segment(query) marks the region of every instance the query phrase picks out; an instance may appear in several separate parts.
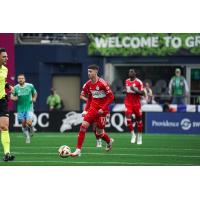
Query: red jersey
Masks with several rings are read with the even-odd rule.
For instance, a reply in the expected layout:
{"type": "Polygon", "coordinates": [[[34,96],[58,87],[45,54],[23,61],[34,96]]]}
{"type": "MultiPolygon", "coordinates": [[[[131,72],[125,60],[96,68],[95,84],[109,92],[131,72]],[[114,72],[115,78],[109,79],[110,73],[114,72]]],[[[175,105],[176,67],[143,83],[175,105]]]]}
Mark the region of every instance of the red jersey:
{"type": "Polygon", "coordinates": [[[142,81],[140,79],[136,78],[135,80],[131,81],[130,79],[126,79],[125,83],[126,89],[126,93],[125,102],[124,100],[126,106],[127,105],[131,105],[136,106],[141,105],[140,102],[140,95],[135,93],[132,89],[131,91],[130,85],[131,86],[138,88],[139,91],[143,91],[144,90],[142,81]]]}
{"type": "Polygon", "coordinates": [[[110,88],[110,87],[106,81],[99,77],[96,83],[92,83],[92,81],[90,80],[85,83],[82,90],[81,95],[84,96],[90,96],[91,94],[92,98],[90,104],[90,108],[92,108],[96,110],[103,109],[101,110],[107,111],[108,109],[109,104],[114,100],[114,96],[110,88]]]}

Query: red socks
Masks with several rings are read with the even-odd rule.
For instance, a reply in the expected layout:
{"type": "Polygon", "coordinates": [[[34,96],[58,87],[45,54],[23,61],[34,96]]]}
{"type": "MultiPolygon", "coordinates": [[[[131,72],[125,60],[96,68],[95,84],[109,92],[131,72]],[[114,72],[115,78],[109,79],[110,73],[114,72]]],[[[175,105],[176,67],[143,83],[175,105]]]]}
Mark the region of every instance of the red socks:
{"type": "Polygon", "coordinates": [[[87,128],[83,125],[82,126],[81,124],[80,129],[78,136],[77,143],[77,147],[75,148],[80,149],[81,149],[84,141],[87,128]]]}
{"type": "Polygon", "coordinates": [[[143,123],[144,122],[140,121],[138,123],[137,121],[138,128],[138,132],[141,133],[142,133],[143,129],[143,123]]]}
{"type": "Polygon", "coordinates": [[[127,119],[127,125],[131,133],[134,129],[133,124],[131,119],[127,119]]]}
{"type": "Polygon", "coordinates": [[[107,142],[105,143],[110,143],[110,138],[105,131],[104,129],[103,132],[100,136],[100,138],[101,138],[105,141],[107,142]]]}

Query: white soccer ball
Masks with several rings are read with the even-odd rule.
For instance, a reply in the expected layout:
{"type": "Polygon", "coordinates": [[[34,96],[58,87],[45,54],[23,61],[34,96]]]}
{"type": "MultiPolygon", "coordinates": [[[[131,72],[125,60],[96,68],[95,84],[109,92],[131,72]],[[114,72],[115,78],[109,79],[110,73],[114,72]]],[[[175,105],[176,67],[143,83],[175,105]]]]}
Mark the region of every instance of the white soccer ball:
{"type": "Polygon", "coordinates": [[[66,158],[70,156],[71,151],[70,147],[66,145],[62,145],[58,150],[59,156],[63,158],[66,158]]]}

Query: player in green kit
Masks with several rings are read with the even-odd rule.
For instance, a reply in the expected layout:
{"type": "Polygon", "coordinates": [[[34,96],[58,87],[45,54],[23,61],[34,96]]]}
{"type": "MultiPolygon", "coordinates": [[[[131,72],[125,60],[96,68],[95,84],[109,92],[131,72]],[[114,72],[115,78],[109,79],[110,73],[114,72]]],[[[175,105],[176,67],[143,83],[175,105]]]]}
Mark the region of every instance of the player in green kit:
{"type": "Polygon", "coordinates": [[[17,101],[17,114],[19,122],[22,123],[22,130],[23,132],[26,136],[26,143],[30,143],[30,136],[33,132],[32,121],[33,123],[33,103],[36,102],[37,97],[37,93],[33,84],[27,83],[25,82],[25,78],[24,74],[20,74],[19,76],[18,74],[18,84],[14,86],[14,91],[11,97],[12,100],[17,101]]]}

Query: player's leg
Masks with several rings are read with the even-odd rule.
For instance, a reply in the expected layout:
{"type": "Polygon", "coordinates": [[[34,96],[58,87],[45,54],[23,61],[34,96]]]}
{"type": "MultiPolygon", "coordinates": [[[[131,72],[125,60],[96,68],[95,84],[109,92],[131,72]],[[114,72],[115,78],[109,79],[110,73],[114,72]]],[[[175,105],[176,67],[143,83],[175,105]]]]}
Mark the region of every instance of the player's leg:
{"type": "Polygon", "coordinates": [[[85,137],[86,132],[90,124],[86,121],[83,121],[80,127],[79,133],[78,135],[76,148],[75,152],[74,152],[70,154],[72,157],[80,156],[81,155],[81,151],[82,147],[85,137]]]}
{"type": "Polygon", "coordinates": [[[97,148],[101,148],[102,146],[102,142],[100,137],[98,133],[97,134],[96,123],[93,123],[93,131],[95,135],[96,139],[96,146],[97,148]]]}
{"type": "Polygon", "coordinates": [[[34,127],[32,126],[33,120],[33,112],[29,111],[30,112],[27,112],[26,116],[26,120],[29,133],[30,136],[32,137],[35,131],[34,132],[34,127]]]}
{"type": "Polygon", "coordinates": [[[10,154],[10,144],[9,127],[9,115],[7,107],[7,103],[6,100],[2,99],[4,100],[0,100],[0,127],[1,137],[1,141],[4,151],[4,155],[3,160],[6,161],[10,161],[14,160],[15,156],[10,154]]]}
{"type": "Polygon", "coordinates": [[[131,143],[135,143],[136,139],[136,136],[134,130],[134,124],[132,120],[132,108],[130,106],[126,106],[126,109],[125,114],[128,128],[131,134],[131,143]]]}
{"type": "Polygon", "coordinates": [[[1,140],[4,151],[4,156],[3,160],[6,161],[10,161],[14,160],[15,156],[10,154],[10,139],[8,127],[9,127],[9,118],[4,116],[0,116],[0,126],[1,136],[1,140]]]}
{"type": "Polygon", "coordinates": [[[142,114],[141,107],[137,107],[137,109],[136,107],[134,111],[136,118],[136,122],[138,129],[137,144],[141,145],[142,143],[142,135],[143,129],[142,114]]]}
{"type": "Polygon", "coordinates": [[[19,123],[23,124],[22,125],[22,131],[26,138],[25,142],[28,143],[30,143],[30,137],[26,121],[26,113],[24,112],[18,112],[17,115],[19,123]]]}
{"type": "Polygon", "coordinates": [[[101,116],[103,117],[98,117],[97,124],[97,133],[101,139],[105,141],[107,143],[106,146],[106,151],[110,151],[112,148],[112,144],[114,141],[113,139],[109,137],[107,133],[105,132],[106,116],[101,116]]]}
{"type": "Polygon", "coordinates": [[[28,145],[31,141],[30,140],[30,136],[28,127],[26,119],[25,119],[23,120],[22,121],[22,130],[26,137],[26,142],[28,145]]]}
{"type": "Polygon", "coordinates": [[[78,156],[80,156],[82,147],[85,137],[86,132],[88,128],[95,120],[98,115],[98,112],[96,110],[90,109],[84,117],[82,124],[81,124],[77,140],[77,143],[75,152],[71,153],[72,158],[73,157],[78,156]]]}

